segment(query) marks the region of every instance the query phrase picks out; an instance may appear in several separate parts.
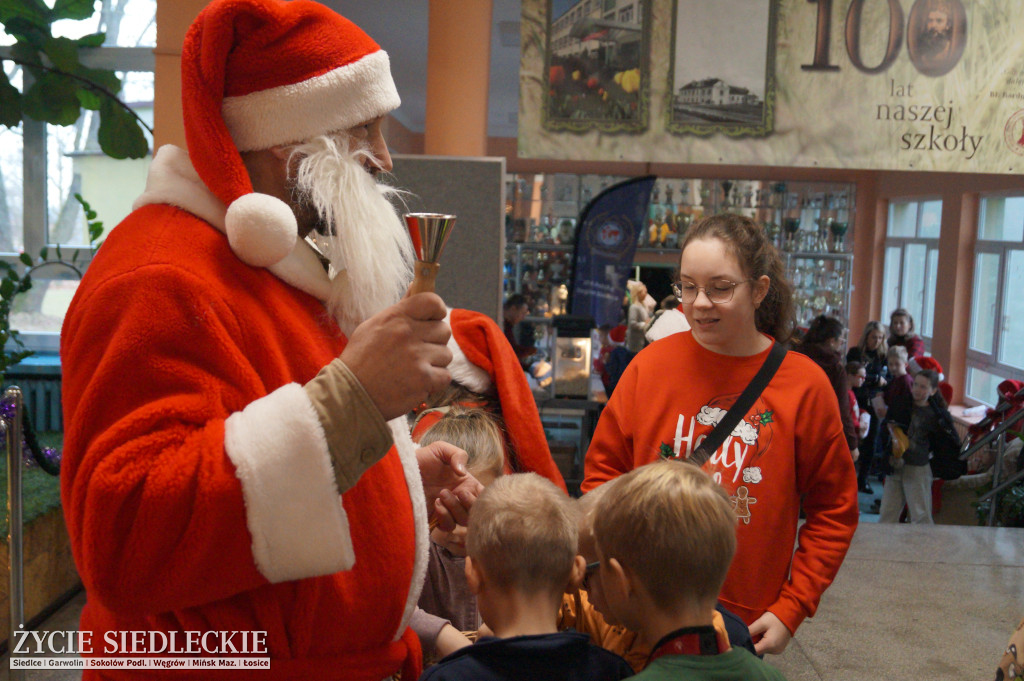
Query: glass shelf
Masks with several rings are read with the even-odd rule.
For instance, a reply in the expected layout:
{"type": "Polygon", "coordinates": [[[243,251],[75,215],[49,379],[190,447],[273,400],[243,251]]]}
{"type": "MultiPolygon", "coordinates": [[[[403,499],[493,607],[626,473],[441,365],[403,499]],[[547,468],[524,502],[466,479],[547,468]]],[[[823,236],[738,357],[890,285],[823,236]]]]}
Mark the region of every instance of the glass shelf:
{"type": "MultiPolygon", "coordinates": [[[[794,286],[800,325],[805,326],[816,313],[834,314],[847,324],[852,286],[852,232],[855,185],[847,183],[795,181],[728,180],[689,178],[658,178],[653,188],[644,231],[634,259],[636,267],[672,268],[678,264],[678,248],[689,226],[705,216],[721,212],[738,212],[762,224],[769,239],[781,251],[794,286]],[[828,280],[822,286],[813,285],[809,273],[817,267],[828,280]]],[[[588,202],[602,190],[628,178],[610,175],[555,173],[507,175],[505,294],[526,294],[536,324],[544,325],[558,305],[559,287],[568,283],[577,222],[588,202]]]]}

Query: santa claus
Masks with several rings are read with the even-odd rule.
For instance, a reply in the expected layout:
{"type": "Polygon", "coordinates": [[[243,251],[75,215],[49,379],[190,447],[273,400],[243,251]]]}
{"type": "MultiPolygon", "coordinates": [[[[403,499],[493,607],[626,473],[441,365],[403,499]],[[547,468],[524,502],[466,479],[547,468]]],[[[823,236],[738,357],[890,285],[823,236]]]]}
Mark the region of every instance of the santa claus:
{"type": "MultiPolygon", "coordinates": [[[[448,311],[436,294],[406,295],[413,260],[408,237],[376,176],[392,166],[381,132],[382,118],[399,104],[386,53],[358,27],[320,4],[301,0],[214,0],[189,29],[182,55],[183,104],[188,151],[165,144],[155,156],[145,190],[131,215],[113,229],[82,281],[61,332],[66,432],[61,494],[75,558],[88,596],[80,628],[103,642],[109,632],[156,632],[146,641],[220,641],[204,654],[233,655],[247,632],[260,632],[272,666],[260,678],[381,679],[400,671],[405,679],[419,676],[419,643],[407,627],[425,572],[429,515],[448,528],[463,521],[480,485],[464,471],[465,453],[442,444],[417,449],[409,437],[405,414],[451,381],[448,311]]],[[[160,673],[86,670],[85,678],[152,678],[160,673]]],[[[180,647],[162,650],[136,647],[135,654],[196,654],[180,647]]],[[[98,655],[130,652],[94,646],[98,655]]]]}

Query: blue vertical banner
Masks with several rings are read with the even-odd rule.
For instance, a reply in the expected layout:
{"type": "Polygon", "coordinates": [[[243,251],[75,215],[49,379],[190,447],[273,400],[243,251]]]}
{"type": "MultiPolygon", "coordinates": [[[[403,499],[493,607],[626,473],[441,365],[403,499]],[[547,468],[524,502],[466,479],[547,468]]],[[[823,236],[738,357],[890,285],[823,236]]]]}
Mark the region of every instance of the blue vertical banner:
{"type": "Polygon", "coordinates": [[[592,317],[598,327],[604,324],[616,325],[621,321],[623,300],[638,242],[644,227],[655,176],[647,176],[623,181],[602,191],[583,209],[578,224],[572,262],[573,279],[569,295],[569,314],[592,317]]]}

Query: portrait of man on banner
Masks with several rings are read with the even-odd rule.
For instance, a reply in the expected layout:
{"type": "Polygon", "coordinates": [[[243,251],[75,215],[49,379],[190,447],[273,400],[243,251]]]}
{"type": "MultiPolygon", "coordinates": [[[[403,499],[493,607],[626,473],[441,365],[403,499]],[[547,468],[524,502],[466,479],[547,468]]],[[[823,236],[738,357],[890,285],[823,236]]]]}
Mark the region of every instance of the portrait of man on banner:
{"type": "Polygon", "coordinates": [[[923,75],[935,77],[943,75],[951,70],[958,62],[964,51],[967,35],[967,23],[966,12],[960,0],[916,0],[909,14],[907,37],[908,43],[908,52],[913,63],[923,75]]]}
{"type": "Polygon", "coordinates": [[[544,127],[550,130],[622,132],[643,131],[648,126],[650,17],[650,0],[550,0],[547,4],[546,45],[547,79],[542,116],[544,127]]]}
{"type": "Polygon", "coordinates": [[[676,0],[674,5],[669,87],[672,102],[667,127],[670,133],[706,135],[719,131],[734,137],[762,137],[772,133],[774,118],[774,62],[777,1],[773,0],[717,0],[713,3],[702,0],[676,0]]]}

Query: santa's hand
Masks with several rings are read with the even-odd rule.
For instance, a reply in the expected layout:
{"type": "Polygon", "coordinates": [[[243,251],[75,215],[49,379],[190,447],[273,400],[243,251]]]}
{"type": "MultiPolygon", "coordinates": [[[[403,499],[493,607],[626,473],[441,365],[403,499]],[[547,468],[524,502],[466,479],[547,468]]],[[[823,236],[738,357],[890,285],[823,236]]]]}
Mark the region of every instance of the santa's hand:
{"type": "Polygon", "coordinates": [[[468,457],[465,451],[446,442],[434,442],[416,451],[429,513],[442,531],[452,531],[457,524],[465,526],[468,521],[469,509],[484,488],[466,469],[468,457]]]}
{"type": "Polygon", "coordinates": [[[756,640],[758,635],[762,636],[755,644],[755,650],[758,655],[771,654],[781,654],[785,649],[792,638],[792,634],[777,616],[767,610],[763,615],[753,622],[749,627],[750,634],[756,640]]]}
{"type": "Polygon", "coordinates": [[[387,421],[407,413],[423,402],[429,394],[450,384],[450,374],[446,368],[453,358],[447,346],[451,331],[444,321],[447,310],[441,298],[430,292],[405,298],[363,322],[352,333],[340,358],[358,380],[387,421]]]}

